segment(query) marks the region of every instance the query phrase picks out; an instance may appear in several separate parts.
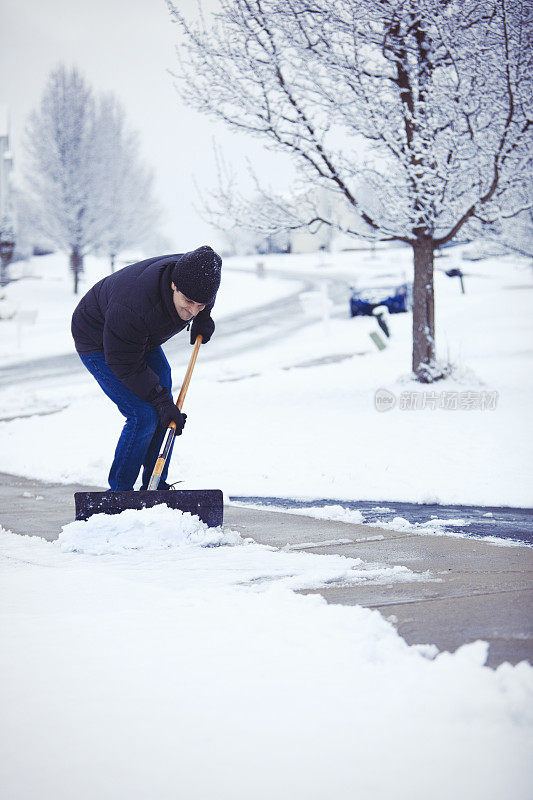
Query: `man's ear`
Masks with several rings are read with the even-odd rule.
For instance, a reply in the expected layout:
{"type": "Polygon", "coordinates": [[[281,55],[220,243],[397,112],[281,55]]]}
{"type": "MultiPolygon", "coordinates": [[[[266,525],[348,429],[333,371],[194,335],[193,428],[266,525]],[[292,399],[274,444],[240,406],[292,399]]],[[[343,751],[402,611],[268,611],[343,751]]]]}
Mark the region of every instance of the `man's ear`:
{"type": "Polygon", "coordinates": [[[176,287],[173,281],[171,281],[171,288],[174,292],[176,289],[176,287]]]}

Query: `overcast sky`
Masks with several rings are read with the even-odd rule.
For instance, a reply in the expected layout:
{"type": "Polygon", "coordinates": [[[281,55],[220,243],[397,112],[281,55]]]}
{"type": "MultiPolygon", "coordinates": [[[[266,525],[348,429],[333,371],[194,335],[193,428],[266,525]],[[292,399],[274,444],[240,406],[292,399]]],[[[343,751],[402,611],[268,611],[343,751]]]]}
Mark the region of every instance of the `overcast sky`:
{"type": "MultiPolygon", "coordinates": [[[[199,203],[193,179],[207,192],[216,185],[213,151],[213,139],[220,146],[227,162],[234,165],[244,181],[246,176],[245,155],[252,160],[259,173],[279,188],[284,184],[287,167],[286,156],[268,153],[260,142],[242,136],[181,105],[168,69],[177,70],[175,46],[179,32],[162,0],[0,0],[2,9],[0,28],[0,102],[9,106],[15,163],[20,167],[21,157],[20,137],[28,114],[38,103],[49,71],[59,62],[77,66],[95,89],[113,91],[124,104],[131,125],[139,131],[144,157],[156,170],[156,192],[165,211],[162,228],[176,251],[188,250],[205,243],[221,244],[221,236],[203,221],[193,207],[199,203]]],[[[191,10],[196,7],[196,0],[176,0],[179,8],[191,10]]]]}

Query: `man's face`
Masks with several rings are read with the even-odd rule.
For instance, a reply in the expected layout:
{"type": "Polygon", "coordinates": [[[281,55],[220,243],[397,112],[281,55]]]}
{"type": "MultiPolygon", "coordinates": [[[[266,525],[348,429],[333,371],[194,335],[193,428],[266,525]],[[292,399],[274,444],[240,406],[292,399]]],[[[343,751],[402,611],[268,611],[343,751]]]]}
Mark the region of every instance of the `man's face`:
{"type": "Polygon", "coordinates": [[[194,317],[205,308],[205,304],[198,303],[185,296],[182,292],[178,290],[172,281],[171,286],[173,293],[173,299],[174,305],[179,316],[184,321],[188,321],[194,317]]]}

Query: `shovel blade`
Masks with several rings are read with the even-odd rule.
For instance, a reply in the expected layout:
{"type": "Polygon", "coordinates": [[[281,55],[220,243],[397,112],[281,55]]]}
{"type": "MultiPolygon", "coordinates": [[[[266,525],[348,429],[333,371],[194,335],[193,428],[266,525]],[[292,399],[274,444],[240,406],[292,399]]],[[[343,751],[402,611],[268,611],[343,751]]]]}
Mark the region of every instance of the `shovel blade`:
{"type": "Polygon", "coordinates": [[[223,495],[221,490],[153,490],[149,491],[125,491],[79,492],[75,493],[76,520],[88,520],[92,515],[100,513],[109,514],[118,514],[127,509],[138,510],[160,504],[198,516],[208,527],[217,527],[222,525],[223,519],[223,495]]]}

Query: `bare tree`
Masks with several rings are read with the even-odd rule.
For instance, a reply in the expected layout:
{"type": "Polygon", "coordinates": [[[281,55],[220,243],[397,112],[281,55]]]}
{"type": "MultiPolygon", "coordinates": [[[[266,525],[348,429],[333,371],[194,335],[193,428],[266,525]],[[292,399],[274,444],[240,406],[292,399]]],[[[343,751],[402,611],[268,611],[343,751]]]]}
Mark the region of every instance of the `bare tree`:
{"type": "Polygon", "coordinates": [[[152,191],[152,175],[140,158],[136,135],[127,128],[122,107],[111,94],[98,98],[77,70],[60,65],[51,72],[39,108],[30,115],[25,138],[27,165],[24,184],[26,216],[29,225],[54,245],[70,253],[70,266],[74,276],[74,293],[78,292],[79,276],[83,269],[83,259],[88,252],[105,252],[113,259],[126,246],[140,243],[149,236],[153,236],[157,213],[152,191]]]}
{"type": "Polygon", "coordinates": [[[140,155],[138,137],[134,131],[128,128],[123,107],[113,94],[107,94],[101,98],[99,105],[99,134],[102,138],[101,158],[104,167],[103,174],[104,201],[106,208],[106,222],[101,248],[110,257],[111,271],[113,271],[116,257],[125,248],[143,243],[156,232],[159,213],[153,194],[153,173],[142,161],[140,155]]]}
{"type": "MultiPolygon", "coordinates": [[[[318,0],[220,0],[220,10],[207,20],[190,21],[168,0],[171,13],[183,32],[179,80],[183,98],[199,110],[269,142],[273,147],[291,153],[299,166],[302,182],[328,189],[353,211],[354,224],[342,228],[355,234],[407,243],[413,250],[414,272],[413,344],[412,367],[419,380],[429,382],[443,375],[435,360],[433,264],[435,250],[471,226],[493,224],[530,206],[526,179],[531,166],[531,5],[525,0],[318,0]]],[[[315,224],[339,225],[335,218],[292,208],[288,217],[284,198],[264,198],[267,215],[289,228],[315,224]]]]}
{"type": "Polygon", "coordinates": [[[102,177],[96,107],[92,90],[77,70],[60,65],[51,72],[38,109],[30,115],[25,138],[25,147],[28,158],[25,186],[31,200],[32,218],[36,229],[56,246],[70,253],[70,265],[74,278],[74,293],[78,291],[79,275],[83,269],[83,258],[101,239],[104,228],[102,177]]]}

